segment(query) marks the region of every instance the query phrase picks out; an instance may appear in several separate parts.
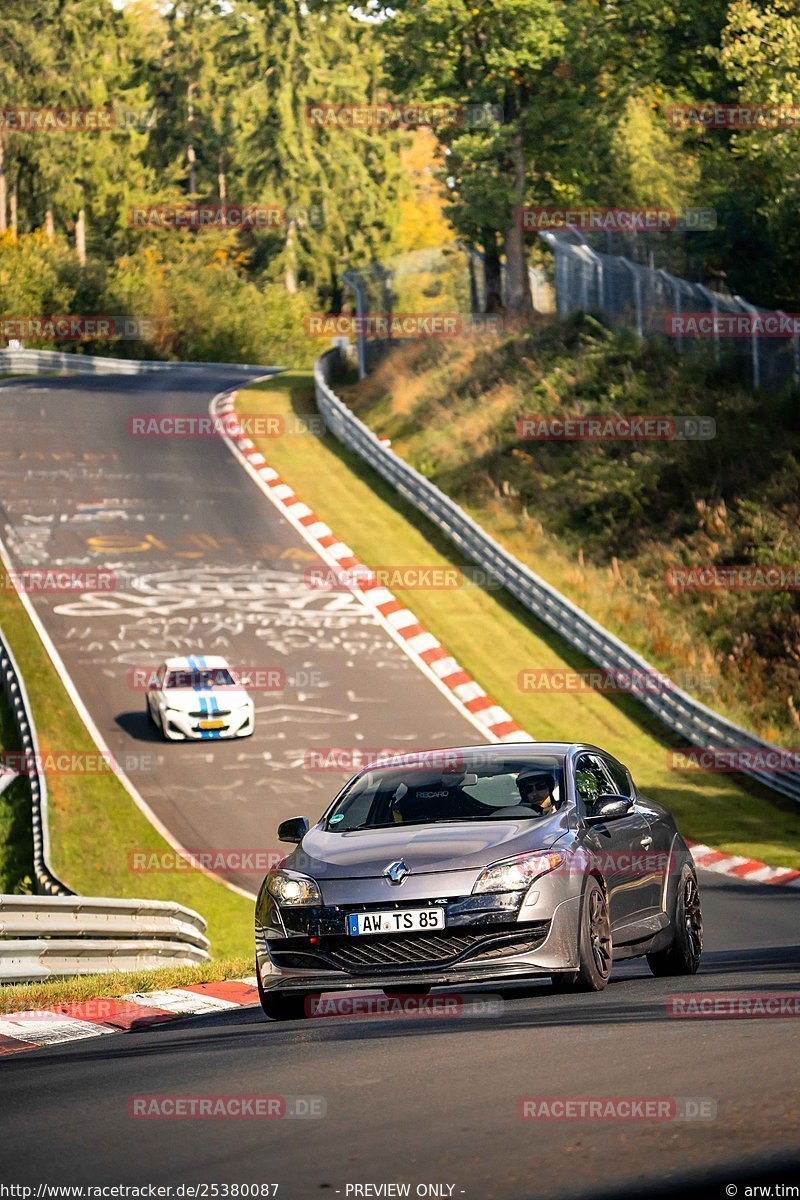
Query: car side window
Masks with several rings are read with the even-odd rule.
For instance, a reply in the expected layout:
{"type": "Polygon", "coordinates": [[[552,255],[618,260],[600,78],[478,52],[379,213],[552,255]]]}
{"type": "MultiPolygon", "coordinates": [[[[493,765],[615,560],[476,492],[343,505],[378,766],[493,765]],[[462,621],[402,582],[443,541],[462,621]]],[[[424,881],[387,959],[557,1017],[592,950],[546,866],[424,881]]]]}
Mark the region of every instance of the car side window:
{"type": "Polygon", "coordinates": [[[599,795],[609,790],[609,779],[600,762],[594,755],[584,754],[579,756],[575,763],[574,774],[576,790],[578,795],[588,809],[592,806],[599,795]]]}
{"type": "Polygon", "coordinates": [[[631,783],[629,775],[626,769],[619,763],[609,757],[604,756],[602,760],[603,765],[610,776],[613,784],[613,789],[616,794],[628,797],[632,795],[631,783]]]}

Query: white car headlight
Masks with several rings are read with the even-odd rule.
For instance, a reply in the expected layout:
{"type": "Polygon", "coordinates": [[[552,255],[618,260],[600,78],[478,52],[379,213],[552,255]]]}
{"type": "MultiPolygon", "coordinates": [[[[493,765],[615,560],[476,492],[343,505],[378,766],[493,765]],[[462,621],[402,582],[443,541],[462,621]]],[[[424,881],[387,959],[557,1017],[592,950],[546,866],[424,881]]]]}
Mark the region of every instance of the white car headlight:
{"type": "Polygon", "coordinates": [[[268,892],[281,904],[291,907],[317,905],[322,905],[322,897],[318,886],[315,880],[305,875],[287,870],[275,870],[268,873],[266,885],[268,892]]]}
{"type": "Polygon", "coordinates": [[[486,868],[479,877],[473,888],[473,894],[509,892],[526,890],[533,881],[563,865],[566,860],[563,854],[555,852],[538,852],[525,855],[520,855],[494,864],[486,868]]]}

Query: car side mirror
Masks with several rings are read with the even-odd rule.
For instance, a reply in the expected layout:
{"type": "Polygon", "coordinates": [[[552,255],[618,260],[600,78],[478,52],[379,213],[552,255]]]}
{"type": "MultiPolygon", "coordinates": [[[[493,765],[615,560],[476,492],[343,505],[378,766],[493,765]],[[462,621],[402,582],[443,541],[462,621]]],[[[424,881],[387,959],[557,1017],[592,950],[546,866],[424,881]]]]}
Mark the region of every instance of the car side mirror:
{"type": "Polygon", "coordinates": [[[627,816],[633,807],[633,799],[612,793],[603,793],[597,797],[592,806],[592,810],[584,817],[584,822],[589,825],[600,824],[627,816]]]}
{"type": "Polygon", "coordinates": [[[301,843],[303,838],[310,828],[307,817],[301,816],[288,819],[279,824],[277,834],[279,840],[284,842],[296,844],[301,843]]]}

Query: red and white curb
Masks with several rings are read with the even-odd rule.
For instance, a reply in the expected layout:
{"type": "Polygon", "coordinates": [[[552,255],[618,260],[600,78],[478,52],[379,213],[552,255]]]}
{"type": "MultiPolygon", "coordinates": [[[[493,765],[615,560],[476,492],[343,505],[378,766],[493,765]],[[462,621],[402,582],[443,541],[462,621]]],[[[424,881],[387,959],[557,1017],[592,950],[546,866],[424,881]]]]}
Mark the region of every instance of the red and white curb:
{"type": "Polygon", "coordinates": [[[0,1016],[0,1055],[146,1028],[184,1017],[204,1015],[259,1003],[256,978],[251,978],[190,985],[186,987],[125,995],[119,998],[103,997],[77,1002],[56,1004],[44,1009],[21,1011],[0,1016]]]}
{"type": "Polygon", "coordinates": [[[480,732],[490,742],[534,740],[509,714],[489,696],[447,651],[433,634],[424,627],[413,613],[382,585],[349,546],[339,540],[327,524],[321,521],[267,462],[264,456],[239,425],[234,409],[237,391],[216,396],[209,406],[212,416],[219,418],[226,444],[245,466],[267,496],[327,564],[351,575],[350,591],[357,595],[416,664],[480,732]]]}
{"type": "Polygon", "coordinates": [[[700,869],[710,871],[749,882],[767,884],[778,886],[800,887],[800,871],[787,868],[769,866],[761,861],[739,856],[733,856],[704,845],[689,842],[695,865],[700,869]]]}

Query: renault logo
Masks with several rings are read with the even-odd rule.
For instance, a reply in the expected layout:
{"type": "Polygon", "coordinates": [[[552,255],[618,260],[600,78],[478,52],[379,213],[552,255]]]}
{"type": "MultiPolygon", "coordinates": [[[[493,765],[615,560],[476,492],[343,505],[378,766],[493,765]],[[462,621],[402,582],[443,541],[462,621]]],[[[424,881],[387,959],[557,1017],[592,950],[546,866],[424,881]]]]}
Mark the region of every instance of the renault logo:
{"type": "Polygon", "coordinates": [[[397,885],[401,884],[409,872],[407,867],[403,860],[398,860],[388,865],[383,872],[384,876],[393,884],[397,885]]]}

